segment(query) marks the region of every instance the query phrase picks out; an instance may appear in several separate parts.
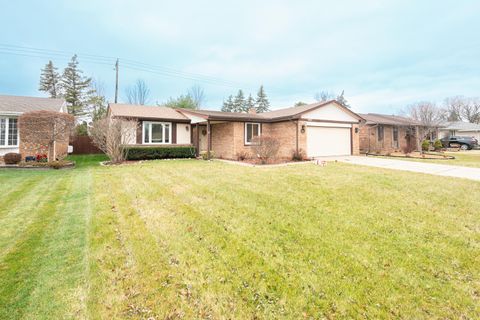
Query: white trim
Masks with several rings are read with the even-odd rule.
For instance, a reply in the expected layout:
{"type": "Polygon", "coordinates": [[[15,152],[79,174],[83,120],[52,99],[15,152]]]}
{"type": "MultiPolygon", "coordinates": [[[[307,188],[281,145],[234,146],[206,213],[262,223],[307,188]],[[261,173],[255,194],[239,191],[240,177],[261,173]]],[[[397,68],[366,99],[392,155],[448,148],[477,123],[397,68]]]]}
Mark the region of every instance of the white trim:
{"type": "Polygon", "coordinates": [[[149,145],[168,144],[172,144],[172,132],[173,127],[171,122],[163,122],[147,121],[143,121],[142,124],[142,142],[141,144],[149,145]],[[162,126],[162,136],[164,141],[165,141],[165,125],[169,125],[169,135],[168,140],[169,142],[151,142],[152,140],[152,124],[161,124],[162,126]],[[148,124],[149,126],[149,142],[145,142],[145,125],[148,124]]]}
{"type": "Polygon", "coordinates": [[[320,122],[316,121],[314,122],[306,122],[307,127],[308,126],[317,127],[330,127],[347,128],[351,128],[352,126],[352,124],[343,123],[325,122],[320,122]]]}
{"type": "Polygon", "coordinates": [[[0,119],[5,119],[5,145],[0,144],[0,148],[4,149],[11,148],[18,148],[19,146],[20,138],[20,134],[18,126],[18,118],[16,117],[9,117],[3,115],[3,113],[0,117],[0,119]],[[16,119],[17,121],[17,143],[14,145],[9,145],[8,143],[9,137],[10,123],[10,119],[16,119]]]}
{"type": "Polygon", "coordinates": [[[0,117],[7,116],[18,116],[23,114],[23,112],[9,111],[2,111],[0,115],[0,117]]]}
{"type": "MultiPolygon", "coordinates": [[[[244,127],[244,144],[247,145],[251,145],[255,144],[252,142],[248,142],[247,139],[247,125],[249,124],[254,125],[258,125],[258,129],[259,137],[261,136],[261,123],[253,122],[245,122],[244,127]]],[[[252,129],[252,139],[254,138],[253,135],[253,126],[252,129]]]]}

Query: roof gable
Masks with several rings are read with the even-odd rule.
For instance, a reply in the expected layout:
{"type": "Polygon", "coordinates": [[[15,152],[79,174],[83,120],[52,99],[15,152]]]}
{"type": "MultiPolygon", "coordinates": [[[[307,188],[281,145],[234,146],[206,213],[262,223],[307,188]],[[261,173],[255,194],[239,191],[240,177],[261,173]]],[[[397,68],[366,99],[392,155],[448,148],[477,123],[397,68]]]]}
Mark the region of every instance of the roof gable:
{"type": "Polygon", "coordinates": [[[319,107],[309,110],[300,115],[303,119],[314,120],[337,121],[344,122],[358,122],[360,117],[356,117],[350,112],[346,111],[344,107],[339,105],[338,103],[330,102],[331,103],[324,104],[319,107]]]}

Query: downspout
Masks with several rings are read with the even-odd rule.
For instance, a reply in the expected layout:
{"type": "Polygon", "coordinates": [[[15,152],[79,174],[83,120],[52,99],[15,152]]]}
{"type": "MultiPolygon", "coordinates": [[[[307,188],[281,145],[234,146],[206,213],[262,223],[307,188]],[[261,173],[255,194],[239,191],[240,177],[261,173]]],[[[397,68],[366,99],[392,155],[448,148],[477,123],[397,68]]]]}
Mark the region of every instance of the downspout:
{"type": "Polygon", "coordinates": [[[210,120],[207,120],[207,159],[210,160],[210,155],[211,143],[211,133],[210,120]]]}
{"type": "Polygon", "coordinates": [[[298,135],[299,127],[299,120],[297,120],[296,123],[296,155],[300,154],[299,153],[299,133],[298,135]]]}
{"type": "Polygon", "coordinates": [[[196,123],[196,142],[195,140],[196,148],[196,156],[198,157],[200,154],[200,147],[199,136],[199,132],[200,128],[199,123],[196,123]]]}

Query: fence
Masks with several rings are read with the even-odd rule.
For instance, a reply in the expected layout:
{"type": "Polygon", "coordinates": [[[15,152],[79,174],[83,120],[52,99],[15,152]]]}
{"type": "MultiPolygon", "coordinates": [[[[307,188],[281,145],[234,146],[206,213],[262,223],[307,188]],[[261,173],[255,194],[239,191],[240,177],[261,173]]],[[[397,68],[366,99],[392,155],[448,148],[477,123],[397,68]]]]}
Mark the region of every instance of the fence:
{"type": "Polygon", "coordinates": [[[102,154],[103,152],[94,145],[91,138],[88,136],[76,136],[74,137],[73,137],[70,144],[73,146],[73,150],[72,154],[102,154]]]}

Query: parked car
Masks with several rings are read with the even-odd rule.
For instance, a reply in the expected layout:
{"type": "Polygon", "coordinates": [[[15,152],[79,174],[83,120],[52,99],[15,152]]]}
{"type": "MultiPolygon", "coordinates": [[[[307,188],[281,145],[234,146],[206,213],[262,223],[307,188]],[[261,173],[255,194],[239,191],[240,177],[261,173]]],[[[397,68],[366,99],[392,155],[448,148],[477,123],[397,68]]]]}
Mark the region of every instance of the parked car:
{"type": "Polygon", "coordinates": [[[442,143],[444,147],[460,147],[460,149],[465,150],[469,150],[478,147],[478,140],[472,137],[464,136],[449,136],[451,137],[446,137],[441,139],[442,143]]]}

